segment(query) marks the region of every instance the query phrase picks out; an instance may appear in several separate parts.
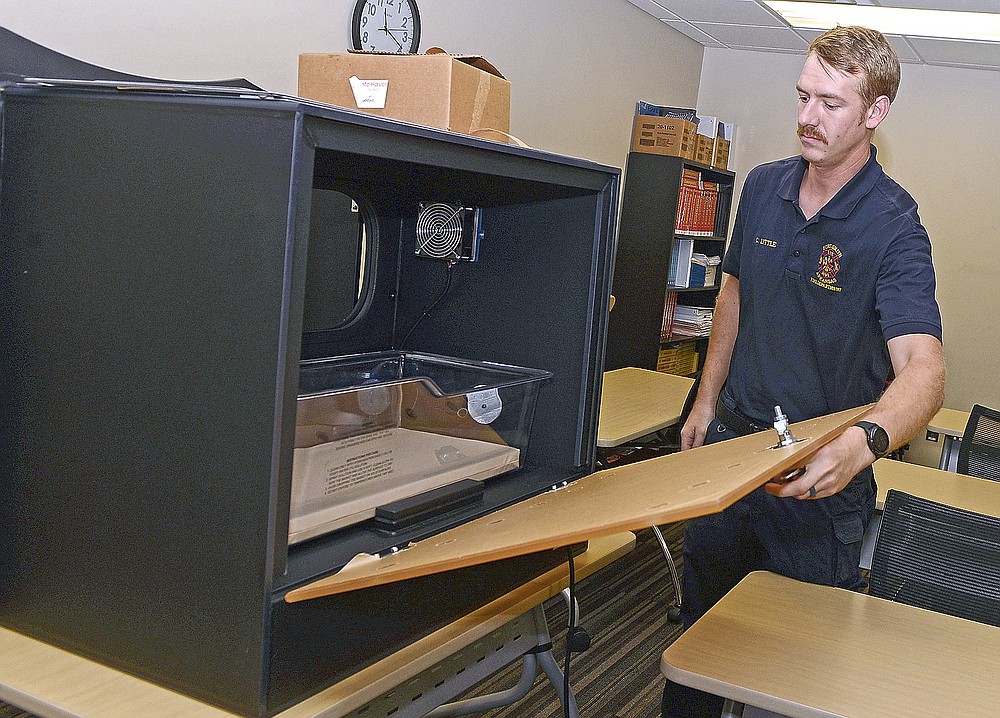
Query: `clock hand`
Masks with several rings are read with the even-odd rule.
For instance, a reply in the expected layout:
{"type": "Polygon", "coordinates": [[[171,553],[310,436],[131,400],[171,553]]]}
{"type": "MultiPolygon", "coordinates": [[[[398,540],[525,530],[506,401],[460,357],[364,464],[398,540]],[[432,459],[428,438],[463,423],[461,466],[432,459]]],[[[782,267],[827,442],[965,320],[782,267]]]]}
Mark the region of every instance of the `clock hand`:
{"type": "Polygon", "coordinates": [[[397,45],[400,51],[403,51],[403,46],[393,33],[394,29],[391,29],[386,26],[383,29],[387,34],[390,38],[392,38],[397,45]]]}

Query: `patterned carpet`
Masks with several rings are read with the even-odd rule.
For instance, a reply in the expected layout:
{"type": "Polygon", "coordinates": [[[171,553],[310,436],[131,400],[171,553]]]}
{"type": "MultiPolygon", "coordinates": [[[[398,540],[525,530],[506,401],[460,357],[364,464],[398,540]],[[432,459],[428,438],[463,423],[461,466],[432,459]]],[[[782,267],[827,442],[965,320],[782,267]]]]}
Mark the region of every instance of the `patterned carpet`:
{"type": "MultiPolygon", "coordinates": [[[[663,679],[659,671],[660,655],[680,633],[680,627],[666,621],[666,609],[674,599],[674,592],[664,558],[651,530],[637,531],[637,547],[631,553],[577,584],[577,598],[581,606],[581,623],[593,637],[590,649],[574,655],[570,667],[571,684],[576,697],[581,718],[659,718],[663,679]]],[[[539,677],[530,694],[516,704],[481,714],[485,718],[560,718],[563,714],[554,690],[544,677],[539,677]]],[[[560,596],[546,602],[546,614],[554,645],[553,652],[562,667],[567,616],[566,604],[560,596]]],[[[478,686],[468,695],[477,695],[507,688],[515,684],[520,672],[520,664],[514,664],[478,686]]],[[[682,523],[660,527],[680,570],[681,564],[682,523]]]]}
{"type": "MultiPolygon", "coordinates": [[[[573,655],[570,672],[581,718],[659,718],[663,680],[659,672],[659,658],[666,646],[679,635],[680,628],[666,621],[666,610],[675,597],[664,558],[652,532],[645,530],[637,533],[637,548],[616,562],[578,583],[576,593],[581,609],[581,623],[593,638],[590,649],[573,655]]],[[[482,718],[560,718],[563,714],[554,689],[541,675],[529,694],[516,704],[481,714],[482,718]]],[[[554,645],[553,652],[559,664],[563,665],[567,615],[566,604],[560,596],[546,603],[546,614],[554,645]]],[[[518,661],[477,686],[469,695],[484,694],[514,686],[520,674],[520,665],[518,661]]],[[[682,523],[661,527],[680,569],[682,523]]],[[[0,718],[35,718],[18,708],[0,703],[0,718]]]]}

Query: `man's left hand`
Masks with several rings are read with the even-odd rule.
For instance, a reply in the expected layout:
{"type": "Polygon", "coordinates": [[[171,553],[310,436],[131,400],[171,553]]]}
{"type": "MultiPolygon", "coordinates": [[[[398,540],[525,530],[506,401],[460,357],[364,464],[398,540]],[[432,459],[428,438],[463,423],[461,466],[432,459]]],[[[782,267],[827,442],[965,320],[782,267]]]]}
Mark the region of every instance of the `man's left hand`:
{"type": "Polygon", "coordinates": [[[807,500],[829,497],[844,489],[859,472],[874,462],[875,456],[868,446],[864,430],[859,427],[849,427],[843,434],[826,444],[810,457],[804,467],[786,473],[765,484],[765,490],[772,495],[807,500]]]}

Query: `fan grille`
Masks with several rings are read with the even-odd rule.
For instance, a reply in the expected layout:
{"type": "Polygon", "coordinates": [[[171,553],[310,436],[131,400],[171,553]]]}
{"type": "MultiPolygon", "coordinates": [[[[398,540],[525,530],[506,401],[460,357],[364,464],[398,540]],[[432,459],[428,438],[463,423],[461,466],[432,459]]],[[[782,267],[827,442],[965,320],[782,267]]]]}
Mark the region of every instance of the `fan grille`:
{"type": "Polygon", "coordinates": [[[417,220],[416,232],[417,246],[417,253],[424,256],[447,259],[459,258],[461,254],[463,235],[463,207],[440,203],[420,204],[417,220]]]}

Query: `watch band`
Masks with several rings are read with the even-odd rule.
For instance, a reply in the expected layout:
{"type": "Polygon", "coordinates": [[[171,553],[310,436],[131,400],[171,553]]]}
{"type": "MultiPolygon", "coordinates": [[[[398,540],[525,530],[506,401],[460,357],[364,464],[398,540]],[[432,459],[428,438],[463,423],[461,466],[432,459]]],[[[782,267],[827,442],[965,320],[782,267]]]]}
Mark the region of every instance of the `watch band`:
{"type": "Polygon", "coordinates": [[[889,452],[890,440],[888,434],[885,429],[875,422],[865,421],[858,421],[855,425],[865,430],[868,446],[877,459],[884,458],[889,452]]]}

